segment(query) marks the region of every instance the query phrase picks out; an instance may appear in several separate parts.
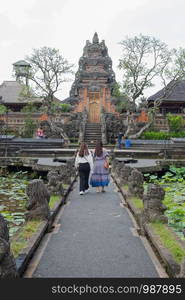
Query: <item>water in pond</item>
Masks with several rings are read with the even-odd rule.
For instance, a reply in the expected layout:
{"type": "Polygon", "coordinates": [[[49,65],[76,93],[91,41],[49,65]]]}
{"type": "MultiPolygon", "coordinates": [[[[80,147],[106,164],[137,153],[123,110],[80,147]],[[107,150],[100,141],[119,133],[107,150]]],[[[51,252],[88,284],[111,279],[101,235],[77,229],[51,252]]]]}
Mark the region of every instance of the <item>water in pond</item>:
{"type": "Polygon", "coordinates": [[[8,222],[10,237],[24,224],[25,220],[26,205],[27,201],[26,191],[26,187],[30,179],[27,171],[9,172],[8,169],[2,168],[0,170],[0,213],[5,217],[8,222]]]}

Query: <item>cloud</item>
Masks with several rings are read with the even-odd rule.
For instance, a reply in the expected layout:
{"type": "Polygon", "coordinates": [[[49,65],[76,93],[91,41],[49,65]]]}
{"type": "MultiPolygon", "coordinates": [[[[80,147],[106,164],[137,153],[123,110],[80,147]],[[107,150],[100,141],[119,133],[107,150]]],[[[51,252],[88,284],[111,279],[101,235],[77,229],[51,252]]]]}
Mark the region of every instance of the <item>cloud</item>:
{"type": "MultiPolygon", "coordinates": [[[[1,38],[0,42],[1,50],[0,62],[1,68],[0,81],[6,80],[11,78],[12,68],[12,63],[18,60],[23,59],[32,52],[32,48],[38,48],[44,46],[54,47],[60,50],[63,56],[76,65],[76,71],[78,67],[78,61],[83,52],[83,48],[87,39],[91,40],[95,31],[98,32],[100,40],[104,39],[109,50],[109,54],[113,61],[113,66],[118,81],[122,80],[121,72],[117,69],[118,61],[121,55],[121,47],[118,43],[127,35],[129,36],[136,35],[140,33],[152,35],[167,43],[171,47],[184,47],[184,36],[185,20],[184,16],[185,6],[184,0],[157,0],[153,1],[149,0],[131,0],[127,1],[119,0],[114,1],[100,0],[36,0],[19,0],[15,1],[9,0],[5,0],[0,8],[0,28],[1,38]]],[[[71,83],[67,83],[60,95],[61,99],[67,97],[70,89],[71,83]]]]}

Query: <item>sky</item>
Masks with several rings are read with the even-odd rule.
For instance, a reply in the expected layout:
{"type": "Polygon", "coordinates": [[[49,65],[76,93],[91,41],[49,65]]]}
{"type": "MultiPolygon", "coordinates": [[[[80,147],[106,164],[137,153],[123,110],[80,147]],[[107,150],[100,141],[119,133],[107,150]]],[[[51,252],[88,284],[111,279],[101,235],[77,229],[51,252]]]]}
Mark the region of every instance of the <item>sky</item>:
{"type": "MultiPolygon", "coordinates": [[[[113,62],[113,69],[116,75],[116,79],[119,83],[123,80],[121,72],[118,68],[118,63],[122,53],[120,41],[125,39],[126,36],[132,37],[140,34],[153,36],[164,42],[171,48],[185,47],[185,37],[184,33],[185,23],[185,0],[179,0],[113,0],[27,0],[0,0],[0,15],[0,84],[6,80],[14,80],[13,76],[13,68],[12,64],[20,60],[24,60],[26,56],[31,54],[34,48],[39,48],[45,46],[59,49],[62,56],[74,65],[74,73],[78,68],[78,63],[79,59],[82,55],[86,40],[92,41],[94,33],[97,32],[100,40],[104,40],[108,48],[109,55],[113,62]]],[[[63,84],[61,91],[55,95],[62,100],[69,96],[70,88],[75,77],[71,74],[71,81],[63,84]]],[[[155,93],[161,88],[158,82],[156,86],[147,90],[145,94],[147,97],[155,93]]]]}

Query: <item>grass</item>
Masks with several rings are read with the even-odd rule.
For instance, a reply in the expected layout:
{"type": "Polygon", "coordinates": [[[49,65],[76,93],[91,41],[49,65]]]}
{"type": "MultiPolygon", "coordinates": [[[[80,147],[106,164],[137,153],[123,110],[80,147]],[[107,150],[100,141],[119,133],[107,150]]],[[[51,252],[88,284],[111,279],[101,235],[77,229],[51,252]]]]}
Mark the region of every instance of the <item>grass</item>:
{"type": "MultiPolygon", "coordinates": [[[[62,197],[63,196],[57,195],[52,195],[50,198],[49,206],[51,210],[52,209],[53,209],[55,205],[55,203],[59,201],[62,197]]],[[[68,189],[69,185],[67,184],[63,184],[63,187],[66,191],[68,189]]]]}
{"type": "Polygon", "coordinates": [[[143,205],[143,201],[139,198],[135,196],[136,197],[131,197],[130,199],[133,203],[135,207],[142,210],[144,206],[143,205]]]}
{"type": "Polygon", "coordinates": [[[128,191],[128,185],[123,185],[123,189],[126,191],[128,191]]]}
{"type": "Polygon", "coordinates": [[[33,221],[29,221],[23,226],[21,228],[15,235],[12,239],[11,242],[11,249],[13,253],[14,257],[17,257],[23,248],[27,247],[30,239],[34,233],[36,233],[39,227],[42,222],[41,220],[35,220],[33,221]]]}
{"type": "Polygon", "coordinates": [[[181,263],[185,257],[185,251],[178,242],[173,235],[168,229],[165,225],[159,222],[152,222],[151,225],[153,229],[155,234],[157,234],[160,238],[161,242],[165,248],[167,248],[176,262],[179,263],[181,263]]]}
{"type": "MultiPolygon", "coordinates": [[[[11,241],[11,249],[13,254],[15,258],[18,256],[22,249],[26,248],[28,246],[30,238],[38,231],[38,229],[42,222],[41,220],[33,220],[25,223],[12,238],[11,241]]],[[[54,208],[56,202],[58,202],[61,198],[61,196],[59,195],[55,195],[51,196],[49,204],[50,209],[54,208]]],[[[64,189],[66,189],[70,186],[67,184],[65,184],[63,185],[64,189]]]]}
{"type": "Polygon", "coordinates": [[[61,196],[57,195],[52,195],[50,198],[49,206],[51,210],[52,209],[53,209],[55,205],[55,203],[59,201],[61,198],[61,196]]]}

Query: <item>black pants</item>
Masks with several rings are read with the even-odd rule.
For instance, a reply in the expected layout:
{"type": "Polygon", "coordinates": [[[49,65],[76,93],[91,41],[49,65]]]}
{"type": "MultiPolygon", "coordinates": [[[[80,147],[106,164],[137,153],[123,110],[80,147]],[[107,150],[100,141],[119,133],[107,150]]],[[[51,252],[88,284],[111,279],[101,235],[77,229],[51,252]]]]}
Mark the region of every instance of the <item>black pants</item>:
{"type": "Polygon", "coordinates": [[[79,169],[80,185],[80,191],[84,191],[83,192],[89,188],[89,183],[88,185],[90,170],[90,166],[88,162],[86,163],[80,163],[79,165],[79,169]]]}

